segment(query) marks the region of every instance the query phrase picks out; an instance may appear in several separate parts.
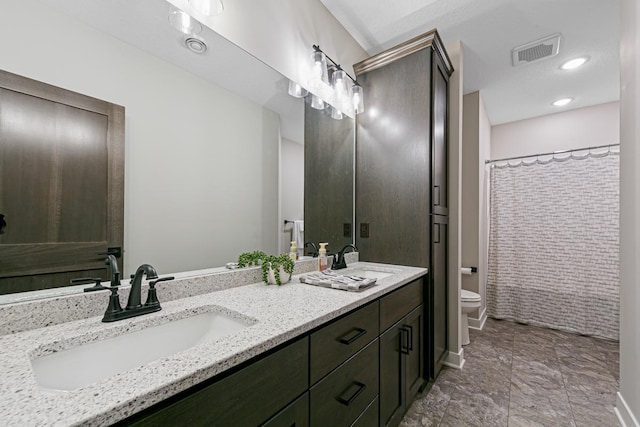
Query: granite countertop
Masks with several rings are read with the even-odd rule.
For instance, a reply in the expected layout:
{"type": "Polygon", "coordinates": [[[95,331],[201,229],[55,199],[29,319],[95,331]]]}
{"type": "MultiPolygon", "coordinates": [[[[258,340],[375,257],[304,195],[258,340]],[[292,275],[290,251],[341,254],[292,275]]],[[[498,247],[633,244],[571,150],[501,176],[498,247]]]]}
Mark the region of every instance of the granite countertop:
{"type": "Polygon", "coordinates": [[[163,311],[112,323],[101,323],[101,316],[0,336],[0,426],[25,426],[110,425],[302,334],[345,313],[365,304],[427,273],[427,269],[392,265],[359,262],[349,265],[349,270],[372,268],[382,271],[392,269],[396,274],[377,280],[375,287],[356,293],[302,284],[295,275],[289,284],[279,286],[256,283],[162,303],[163,311]],[[188,349],[112,376],[106,379],[72,391],[61,392],[44,389],[37,384],[31,366],[32,358],[86,343],[107,338],[206,311],[221,312],[249,323],[248,327],[232,334],[196,345],[188,349]]]}

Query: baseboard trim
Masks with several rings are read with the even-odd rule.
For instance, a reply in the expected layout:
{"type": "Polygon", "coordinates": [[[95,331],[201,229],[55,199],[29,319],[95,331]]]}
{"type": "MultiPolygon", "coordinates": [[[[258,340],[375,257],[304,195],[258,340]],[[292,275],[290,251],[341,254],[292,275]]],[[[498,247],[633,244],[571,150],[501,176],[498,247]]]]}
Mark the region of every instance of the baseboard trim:
{"type": "Polygon", "coordinates": [[[640,424],[635,416],[620,393],[619,391],[617,394],[617,405],[614,411],[621,427],[640,427],[640,424]]]}
{"type": "Polygon", "coordinates": [[[482,311],[482,312],[479,319],[472,318],[468,317],[468,324],[469,328],[477,330],[481,330],[483,329],[487,319],[486,308],[482,311]]]}
{"type": "Polygon", "coordinates": [[[458,369],[462,369],[464,365],[465,361],[464,356],[464,350],[463,348],[457,353],[450,351],[447,353],[447,357],[443,363],[443,365],[453,368],[458,369]]]}

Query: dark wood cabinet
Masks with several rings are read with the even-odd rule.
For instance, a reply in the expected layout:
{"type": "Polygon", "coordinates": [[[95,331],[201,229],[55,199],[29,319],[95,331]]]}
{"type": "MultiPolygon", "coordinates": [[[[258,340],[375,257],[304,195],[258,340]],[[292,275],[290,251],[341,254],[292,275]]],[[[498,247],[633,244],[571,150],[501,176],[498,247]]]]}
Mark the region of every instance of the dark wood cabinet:
{"type": "Polygon", "coordinates": [[[398,424],[420,389],[424,383],[424,343],[426,335],[424,329],[424,315],[422,301],[423,280],[418,280],[386,296],[381,299],[381,328],[383,332],[380,337],[380,426],[394,426],[398,424]],[[388,321],[396,322],[389,326],[388,321]]]}
{"type": "Polygon", "coordinates": [[[118,425],[152,426],[161,425],[186,426],[208,426],[325,427],[368,427],[397,425],[424,382],[423,319],[423,278],[419,278],[374,301],[321,326],[293,342],[219,376],[204,382],[118,423],[118,425]]]}
{"type": "MultiPolygon", "coordinates": [[[[446,251],[448,203],[448,81],[453,69],[437,31],[433,30],[354,65],[355,73],[366,94],[366,111],[356,118],[356,244],[360,251],[360,260],[367,261],[427,267],[430,271],[430,280],[427,284],[423,333],[427,333],[423,349],[427,361],[424,369],[434,378],[441,366],[447,347],[446,284],[446,251]],[[368,233],[360,233],[364,228],[368,233]]],[[[381,408],[386,404],[381,400],[381,408]]]]}
{"type": "Polygon", "coordinates": [[[429,378],[436,378],[442,367],[447,354],[447,336],[448,332],[447,323],[448,308],[447,285],[447,253],[448,217],[441,215],[432,215],[432,230],[433,236],[431,250],[431,265],[429,273],[428,300],[430,309],[428,319],[429,338],[427,348],[429,362],[429,378]]]}
{"type": "Polygon", "coordinates": [[[263,427],[309,427],[309,392],[306,392],[300,397],[263,425],[263,427]]]}
{"type": "Polygon", "coordinates": [[[263,423],[308,389],[308,337],[305,337],[265,357],[222,379],[190,392],[186,396],[168,404],[152,408],[136,421],[124,423],[125,425],[146,426],[171,425],[176,426],[255,426],[263,423]]]}
{"type": "Polygon", "coordinates": [[[349,427],[364,411],[378,394],[378,338],[310,389],[311,427],[323,427],[327,426],[338,427],[349,427]]]}
{"type": "Polygon", "coordinates": [[[335,120],[323,110],[316,110],[305,102],[304,135],[304,211],[305,228],[304,233],[305,241],[318,242],[329,242],[329,252],[337,252],[345,245],[353,243],[353,198],[355,126],[352,119],[335,120]]]}
{"type": "Polygon", "coordinates": [[[378,302],[376,301],[334,322],[311,334],[310,343],[311,348],[310,383],[314,384],[323,377],[374,339],[379,336],[378,302]]]}

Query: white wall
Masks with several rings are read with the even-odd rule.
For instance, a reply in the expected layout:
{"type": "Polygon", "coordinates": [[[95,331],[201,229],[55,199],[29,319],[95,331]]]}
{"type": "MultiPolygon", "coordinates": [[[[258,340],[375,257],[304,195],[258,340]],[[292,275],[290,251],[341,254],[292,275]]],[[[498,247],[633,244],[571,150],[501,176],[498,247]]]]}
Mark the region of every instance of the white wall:
{"type": "Polygon", "coordinates": [[[459,40],[445,47],[455,70],[449,80],[449,117],[448,186],[449,190],[448,261],[448,347],[449,354],[446,362],[449,366],[461,367],[464,362],[464,353],[461,345],[460,322],[460,285],[461,249],[460,245],[461,233],[461,167],[463,96],[463,45],[459,40]]]}
{"type": "Polygon", "coordinates": [[[491,136],[491,129],[487,115],[480,92],[464,95],[463,102],[462,172],[461,241],[461,262],[463,267],[477,267],[479,271],[475,274],[461,276],[461,288],[481,294],[482,302],[480,309],[469,315],[469,324],[473,327],[481,327],[485,315],[486,303],[486,280],[487,270],[486,255],[488,242],[486,238],[487,220],[487,197],[485,160],[489,159],[491,136]]]}
{"type": "Polygon", "coordinates": [[[639,427],[640,411],[640,368],[639,364],[640,344],[640,268],[638,262],[640,255],[640,124],[637,118],[640,116],[640,58],[638,54],[640,47],[640,6],[636,0],[621,0],[621,138],[620,175],[621,182],[620,193],[620,295],[621,305],[620,328],[620,388],[616,410],[622,425],[639,427]]]}
{"type": "Polygon", "coordinates": [[[320,48],[354,77],[352,65],[369,56],[319,0],[233,0],[224,2],[225,10],[221,15],[214,17],[207,17],[197,12],[189,5],[188,0],[167,0],[173,5],[188,12],[209,27],[278,71],[288,78],[301,83],[305,82],[312,52],[312,45],[318,44],[320,48]]]}
{"type": "Polygon", "coordinates": [[[281,199],[281,214],[283,218],[283,226],[280,235],[280,253],[288,253],[292,236],[291,231],[294,225],[290,224],[284,227],[284,220],[298,220],[303,219],[304,211],[304,145],[283,138],[281,141],[281,185],[280,189],[281,199]]]}
{"type": "Polygon", "coordinates": [[[0,69],[126,106],[125,173],[125,275],[142,263],[151,263],[162,274],[171,272],[217,266],[233,260],[243,251],[257,249],[276,252],[278,243],[278,116],[262,107],[61,14],[34,0],[15,1],[0,0],[3,19],[0,28],[0,69]]]}
{"type": "Polygon", "coordinates": [[[619,143],[620,105],[618,101],[589,107],[493,126],[491,130],[491,159],[495,159],[536,154],[571,149],[619,143]]]}

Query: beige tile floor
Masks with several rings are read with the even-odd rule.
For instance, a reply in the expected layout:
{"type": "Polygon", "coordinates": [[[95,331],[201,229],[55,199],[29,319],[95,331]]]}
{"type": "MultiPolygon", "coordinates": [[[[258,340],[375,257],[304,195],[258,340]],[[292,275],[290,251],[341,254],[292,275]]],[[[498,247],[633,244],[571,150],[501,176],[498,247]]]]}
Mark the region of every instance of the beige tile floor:
{"type": "Polygon", "coordinates": [[[471,331],[471,344],[464,347],[466,362],[462,370],[444,368],[430,391],[418,396],[401,423],[401,427],[430,426],[456,427],[473,426],[510,427],[539,426],[548,427],[565,426],[612,427],[618,425],[614,412],[619,381],[619,343],[615,342],[505,321],[489,319],[482,331],[471,331]]]}

